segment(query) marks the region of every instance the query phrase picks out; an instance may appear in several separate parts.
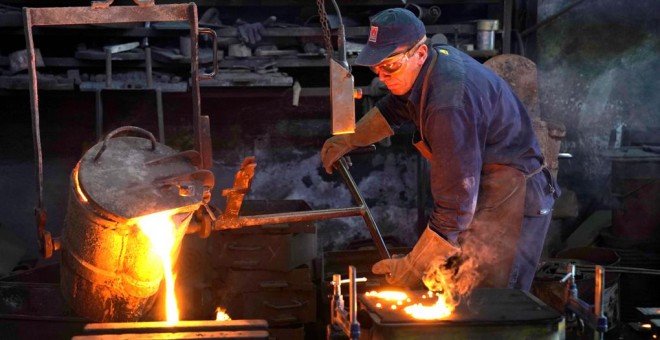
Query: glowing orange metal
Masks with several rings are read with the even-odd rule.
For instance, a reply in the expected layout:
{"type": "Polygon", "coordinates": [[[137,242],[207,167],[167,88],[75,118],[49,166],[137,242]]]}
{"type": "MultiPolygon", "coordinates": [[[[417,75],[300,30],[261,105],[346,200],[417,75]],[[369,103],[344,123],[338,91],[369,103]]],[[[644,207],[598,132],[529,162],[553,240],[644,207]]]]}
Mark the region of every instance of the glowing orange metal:
{"type": "MultiPolygon", "coordinates": [[[[394,310],[398,309],[398,306],[402,306],[405,312],[413,317],[413,318],[423,320],[435,320],[447,318],[453,311],[455,307],[455,304],[448,303],[444,294],[435,293],[430,291],[420,297],[422,299],[433,299],[437,296],[437,301],[431,305],[425,305],[421,303],[412,304],[412,301],[405,292],[399,291],[371,291],[364,294],[367,296],[377,298],[386,301],[393,301],[394,303],[390,305],[390,309],[394,310]]],[[[376,303],[376,308],[382,308],[383,304],[380,302],[376,303]]]]}
{"type": "Polygon", "coordinates": [[[174,291],[175,277],[172,272],[172,251],[175,244],[176,227],[171,218],[172,214],[170,211],[165,211],[138,218],[138,225],[142,231],[149,239],[152,245],[152,249],[160,258],[163,265],[163,269],[166,283],[166,308],[167,322],[170,324],[176,323],[179,319],[179,312],[176,297],[174,291]]]}
{"type": "Polygon", "coordinates": [[[80,185],[78,177],[78,172],[80,164],[79,162],[74,169],[73,174],[74,181],[75,183],[75,188],[80,200],[85,203],[89,202],[88,201],[87,197],[85,196],[80,187],[80,185]]]}

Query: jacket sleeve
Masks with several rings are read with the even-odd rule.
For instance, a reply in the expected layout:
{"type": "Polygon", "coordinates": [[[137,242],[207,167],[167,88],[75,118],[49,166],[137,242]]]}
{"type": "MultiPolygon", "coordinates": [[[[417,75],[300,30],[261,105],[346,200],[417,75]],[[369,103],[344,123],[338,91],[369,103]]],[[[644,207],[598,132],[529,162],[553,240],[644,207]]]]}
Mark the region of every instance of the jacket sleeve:
{"type": "Polygon", "coordinates": [[[473,114],[467,112],[461,108],[452,107],[443,109],[429,108],[424,124],[424,137],[432,151],[432,158],[430,162],[430,185],[434,203],[433,210],[429,220],[429,227],[443,236],[451,242],[456,242],[460,232],[466,229],[472,220],[476,208],[484,148],[484,142],[479,139],[479,125],[473,114]]]}

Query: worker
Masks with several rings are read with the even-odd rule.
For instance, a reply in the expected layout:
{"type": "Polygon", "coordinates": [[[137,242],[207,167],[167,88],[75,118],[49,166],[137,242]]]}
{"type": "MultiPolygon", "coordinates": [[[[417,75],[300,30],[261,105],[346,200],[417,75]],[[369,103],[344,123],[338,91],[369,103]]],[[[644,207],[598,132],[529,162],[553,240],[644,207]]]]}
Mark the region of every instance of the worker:
{"type": "Polygon", "coordinates": [[[429,162],[433,209],[425,229],[408,255],[378,261],[371,270],[376,274],[387,274],[386,279],[390,284],[405,287],[420,286],[425,274],[434,266],[450,263],[475,263],[480,277],[478,287],[509,288],[529,290],[540,258],[554,203],[559,194],[557,184],[546,167],[526,109],[505,81],[473,58],[448,45],[427,46],[425,28],[422,22],[407,9],[386,9],[372,17],[368,41],[357,57],[355,64],[369,67],[387,87],[390,93],[383,97],[357,122],[354,133],[333,136],[323,144],[321,158],[326,171],[331,174],[334,163],[354,148],[370,145],[394,134],[392,128],[411,121],[416,127],[412,143],[429,162]]]}

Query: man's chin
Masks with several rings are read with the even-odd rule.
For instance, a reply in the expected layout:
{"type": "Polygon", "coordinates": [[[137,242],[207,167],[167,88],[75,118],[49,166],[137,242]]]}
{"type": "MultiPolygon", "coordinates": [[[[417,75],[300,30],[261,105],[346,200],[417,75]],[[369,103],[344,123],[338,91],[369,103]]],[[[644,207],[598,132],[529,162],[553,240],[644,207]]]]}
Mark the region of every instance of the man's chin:
{"type": "Polygon", "coordinates": [[[395,95],[399,95],[401,94],[400,87],[396,85],[387,85],[386,83],[386,86],[391,93],[395,95]]]}

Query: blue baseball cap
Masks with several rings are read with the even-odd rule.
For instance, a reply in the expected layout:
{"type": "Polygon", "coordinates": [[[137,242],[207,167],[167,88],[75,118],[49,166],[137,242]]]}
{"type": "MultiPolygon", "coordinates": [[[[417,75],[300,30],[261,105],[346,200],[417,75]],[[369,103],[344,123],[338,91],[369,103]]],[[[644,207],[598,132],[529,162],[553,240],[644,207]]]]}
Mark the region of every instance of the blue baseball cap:
{"type": "Polygon", "coordinates": [[[371,24],[368,42],[358,55],[355,61],[355,65],[370,66],[376,65],[393,53],[400,46],[406,46],[411,47],[416,43],[426,34],[424,24],[409,10],[402,8],[395,8],[382,11],[370,18],[371,24]]]}

